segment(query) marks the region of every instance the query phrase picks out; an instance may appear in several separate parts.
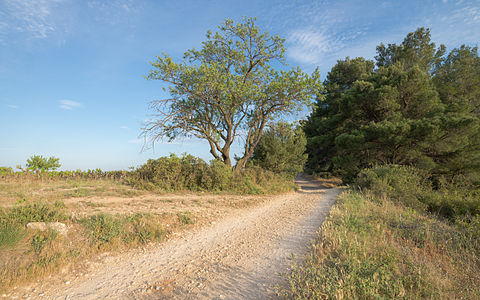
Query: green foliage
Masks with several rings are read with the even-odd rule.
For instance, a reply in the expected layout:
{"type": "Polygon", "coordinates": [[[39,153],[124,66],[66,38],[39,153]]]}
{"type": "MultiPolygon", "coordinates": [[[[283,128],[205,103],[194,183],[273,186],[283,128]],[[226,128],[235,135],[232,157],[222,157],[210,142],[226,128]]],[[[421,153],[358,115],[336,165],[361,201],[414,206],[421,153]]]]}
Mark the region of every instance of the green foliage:
{"type": "Polygon", "coordinates": [[[64,221],[68,218],[65,212],[64,206],[63,202],[58,201],[53,204],[51,204],[40,202],[28,203],[24,205],[17,205],[11,208],[5,209],[0,209],[0,224],[8,224],[6,223],[15,224],[18,226],[25,225],[30,222],[49,222],[64,221]]]}
{"type": "Polygon", "coordinates": [[[50,230],[49,231],[38,233],[33,236],[32,241],[32,246],[33,250],[36,254],[40,254],[42,250],[46,245],[49,241],[54,240],[57,235],[56,231],[50,230]]]}
{"type": "Polygon", "coordinates": [[[452,221],[466,217],[480,215],[480,189],[470,186],[465,178],[459,177],[452,181],[440,180],[433,185],[424,171],[407,166],[387,165],[364,170],[360,173],[356,182],[359,187],[366,189],[375,196],[376,199],[388,199],[409,207],[422,211],[427,211],[434,214],[448,219],[452,221]]]}
{"type": "Polygon", "coordinates": [[[186,190],[195,191],[228,192],[255,194],[278,192],[284,191],[294,188],[291,180],[282,176],[269,171],[264,170],[258,167],[250,167],[244,170],[238,172],[234,172],[222,162],[217,160],[212,160],[209,165],[201,159],[190,155],[184,155],[178,158],[174,153],[167,157],[162,157],[156,160],[152,159],[148,160],[147,163],[135,170],[127,179],[127,183],[137,188],[141,189],[167,191],[182,191],[186,190]]]}
{"type": "Polygon", "coordinates": [[[438,48],[431,42],[429,29],[420,28],[416,32],[408,34],[401,45],[377,46],[377,64],[378,68],[374,69],[374,62],[361,58],[340,60],[332,69],[325,82],[325,101],[319,99],[316,108],[304,125],[308,141],[307,150],[309,156],[307,164],[310,171],[339,174],[347,182],[351,182],[362,169],[370,168],[378,164],[389,164],[410,165],[431,173],[434,177],[451,179],[462,174],[469,180],[480,182],[480,129],[479,104],[480,60],[476,48],[464,46],[453,50],[446,57],[444,45],[438,48]]]}
{"type": "Polygon", "coordinates": [[[5,248],[12,248],[22,239],[24,235],[24,231],[23,227],[18,224],[12,223],[7,223],[4,222],[0,223],[0,249],[5,248]]]}
{"type": "Polygon", "coordinates": [[[158,219],[147,214],[140,214],[138,213],[134,215],[126,218],[124,227],[126,228],[125,231],[126,235],[123,237],[123,241],[127,243],[133,243],[145,244],[152,241],[162,241],[166,234],[166,232],[161,228],[156,221],[158,219]]]}
{"type": "Polygon", "coordinates": [[[66,220],[67,218],[64,208],[64,204],[61,202],[56,202],[52,205],[47,203],[37,202],[25,204],[24,205],[22,200],[19,204],[11,208],[0,208],[0,248],[13,248],[25,235],[25,225],[30,222],[53,222],[66,220]]]}
{"type": "Polygon", "coordinates": [[[251,163],[267,170],[277,173],[283,173],[293,178],[302,171],[307,158],[305,152],[307,140],[304,132],[300,127],[294,128],[293,125],[286,123],[278,123],[273,125],[265,131],[258,145],[255,149],[254,153],[251,159],[251,163]]]}
{"type": "Polygon", "coordinates": [[[183,213],[178,213],[177,215],[179,222],[185,225],[192,224],[194,223],[190,215],[191,215],[190,212],[187,212],[183,213]]]}
{"type": "Polygon", "coordinates": [[[356,183],[360,188],[365,189],[374,194],[377,199],[387,199],[417,209],[421,211],[425,211],[427,207],[426,203],[422,202],[427,192],[432,192],[431,184],[420,171],[412,167],[395,165],[385,165],[363,170],[359,174],[356,183]]]}
{"type": "Polygon", "coordinates": [[[56,158],[52,156],[47,159],[40,155],[34,155],[27,159],[27,163],[26,165],[28,169],[35,171],[45,171],[47,172],[51,170],[54,170],[60,167],[59,158],[56,158]]]}
{"type": "Polygon", "coordinates": [[[95,244],[100,248],[104,245],[108,243],[114,243],[123,234],[124,230],[122,226],[122,222],[117,218],[115,218],[110,215],[102,214],[98,214],[82,220],[80,221],[85,227],[88,234],[93,244],[95,244]]]}
{"type": "Polygon", "coordinates": [[[191,191],[206,190],[220,190],[227,184],[232,172],[226,165],[222,166],[217,162],[213,162],[209,165],[201,159],[190,155],[183,155],[181,158],[172,153],[169,157],[162,157],[156,160],[152,159],[148,160],[147,163],[137,169],[132,177],[128,180],[133,186],[146,189],[158,189],[166,191],[193,190],[191,191]]]}
{"type": "Polygon", "coordinates": [[[209,141],[211,155],[231,166],[230,149],[236,138],[241,135],[245,140],[243,156],[237,162],[236,171],[242,170],[258,144],[264,128],[276,117],[294,112],[309,104],[321,87],[317,70],[310,76],[302,72],[300,68],[277,72],[272,66],[273,61],[284,63],[285,50],[284,45],[285,40],[277,36],[268,34],[257,27],[253,18],[245,18],[239,24],[227,19],[220,27],[217,33],[208,32],[200,50],[191,49],[184,54],[184,62],[177,63],[167,55],[160,56],[152,63],[153,69],[147,78],[151,80],[161,80],[169,85],[166,89],[170,95],[170,99],[155,101],[152,106],[158,113],[158,118],[147,124],[144,129],[144,134],[152,138],[152,143],[159,138],[165,137],[171,140],[177,137],[191,135],[209,141]]]}
{"type": "Polygon", "coordinates": [[[165,237],[166,233],[158,223],[158,218],[147,214],[137,214],[130,216],[114,216],[107,214],[100,214],[91,216],[80,220],[90,238],[91,243],[100,249],[107,248],[113,248],[127,244],[145,244],[152,241],[160,241],[165,237]]]}
{"type": "Polygon", "coordinates": [[[4,176],[13,174],[13,171],[11,167],[0,167],[0,176],[4,176]]]}

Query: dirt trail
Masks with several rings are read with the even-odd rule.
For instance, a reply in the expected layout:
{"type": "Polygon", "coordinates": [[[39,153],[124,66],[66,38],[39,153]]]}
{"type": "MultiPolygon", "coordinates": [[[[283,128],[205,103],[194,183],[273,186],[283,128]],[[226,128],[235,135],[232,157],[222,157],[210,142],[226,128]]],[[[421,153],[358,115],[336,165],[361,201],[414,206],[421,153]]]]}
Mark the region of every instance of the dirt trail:
{"type": "Polygon", "coordinates": [[[292,254],[300,258],[307,249],[310,240],[314,238],[318,229],[323,221],[340,190],[336,189],[325,189],[317,182],[300,179],[296,181],[301,188],[298,192],[280,196],[268,202],[242,210],[211,225],[192,232],[184,233],[162,244],[150,247],[142,251],[134,250],[114,256],[107,257],[101,262],[91,267],[87,274],[76,278],[59,278],[50,280],[50,284],[32,286],[21,296],[39,299],[176,299],[234,299],[275,298],[275,286],[285,284],[280,274],[286,271],[291,262],[292,254]]]}

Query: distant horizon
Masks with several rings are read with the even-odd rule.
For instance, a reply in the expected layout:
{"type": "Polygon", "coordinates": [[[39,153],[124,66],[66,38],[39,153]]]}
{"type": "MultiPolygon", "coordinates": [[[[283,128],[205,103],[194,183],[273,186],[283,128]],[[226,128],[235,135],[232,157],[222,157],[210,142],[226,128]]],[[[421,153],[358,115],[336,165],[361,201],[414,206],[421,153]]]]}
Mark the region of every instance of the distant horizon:
{"type": "MultiPolygon", "coordinates": [[[[371,60],[375,55],[375,47],[381,43],[400,43],[406,35],[420,27],[430,27],[433,41],[438,45],[446,44],[448,51],[461,45],[478,46],[480,39],[480,3],[476,1],[407,1],[403,2],[379,1],[278,1],[274,3],[258,1],[211,1],[203,3],[196,1],[139,1],[119,0],[106,2],[100,1],[56,0],[7,0],[0,3],[0,134],[0,166],[9,167],[24,166],[28,158],[34,155],[59,157],[63,170],[126,170],[130,167],[138,167],[149,159],[174,154],[190,153],[207,161],[212,160],[207,143],[193,138],[155,144],[155,151],[141,152],[143,141],[139,136],[143,122],[150,117],[149,102],[156,99],[165,99],[169,95],[161,90],[165,85],[158,81],[147,81],[144,77],[151,70],[150,62],[163,51],[179,62],[185,51],[192,48],[200,48],[208,29],[214,31],[228,17],[238,22],[245,16],[257,17],[257,24],[262,29],[286,39],[286,58],[289,68],[299,66],[308,74],[318,67],[323,81],[331,67],[340,59],[361,56],[371,60]]],[[[237,143],[232,152],[240,154],[241,148],[237,143]]],[[[305,116],[309,112],[305,112],[289,120],[305,116]]]]}

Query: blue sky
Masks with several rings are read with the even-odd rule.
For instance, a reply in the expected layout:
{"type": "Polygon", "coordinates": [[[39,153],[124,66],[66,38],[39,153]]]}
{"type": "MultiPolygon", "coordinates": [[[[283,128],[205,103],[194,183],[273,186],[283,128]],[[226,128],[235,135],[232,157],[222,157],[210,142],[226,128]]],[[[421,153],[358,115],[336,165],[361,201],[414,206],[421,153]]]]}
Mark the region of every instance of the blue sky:
{"type": "Polygon", "coordinates": [[[161,82],[144,80],[150,69],[149,62],[163,52],[179,60],[185,51],[193,47],[199,48],[207,30],[213,30],[228,17],[240,22],[242,16],[257,16],[260,28],[287,39],[287,61],[290,67],[299,66],[308,73],[319,67],[323,79],[338,59],[361,56],[372,59],[375,54],[375,46],[381,43],[399,43],[407,33],[421,26],[431,27],[433,40],[438,44],[443,43],[450,49],[463,44],[478,45],[480,38],[480,1],[425,0],[403,1],[237,1],[144,1],[122,0],[100,1],[66,0],[0,0],[0,166],[24,165],[28,157],[34,154],[59,157],[63,169],[124,169],[144,163],[147,159],[175,153],[189,152],[210,161],[207,145],[203,141],[185,139],[170,143],[164,142],[156,145],[155,150],[141,152],[143,141],[138,138],[143,123],[149,116],[148,103],[153,100],[166,98],[161,82]]]}

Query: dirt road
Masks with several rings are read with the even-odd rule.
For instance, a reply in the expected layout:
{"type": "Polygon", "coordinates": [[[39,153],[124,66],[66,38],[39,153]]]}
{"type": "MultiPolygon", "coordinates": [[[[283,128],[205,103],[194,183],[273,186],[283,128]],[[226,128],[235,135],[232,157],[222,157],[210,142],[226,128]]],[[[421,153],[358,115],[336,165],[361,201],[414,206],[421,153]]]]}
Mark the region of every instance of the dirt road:
{"type": "Polygon", "coordinates": [[[190,232],[184,233],[160,245],[152,246],[142,251],[134,250],[114,256],[107,256],[100,262],[90,267],[88,272],[80,277],[57,279],[56,284],[33,285],[22,297],[36,299],[176,299],[262,299],[275,298],[275,286],[285,284],[280,273],[285,272],[291,263],[292,253],[296,257],[301,257],[307,249],[310,240],[314,239],[319,228],[340,190],[336,189],[325,189],[317,182],[300,179],[296,181],[301,188],[298,192],[280,196],[270,201],[240,211],[206,227],[190,232]]]}

